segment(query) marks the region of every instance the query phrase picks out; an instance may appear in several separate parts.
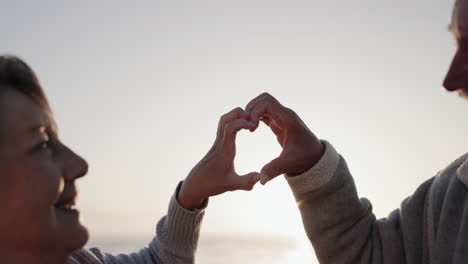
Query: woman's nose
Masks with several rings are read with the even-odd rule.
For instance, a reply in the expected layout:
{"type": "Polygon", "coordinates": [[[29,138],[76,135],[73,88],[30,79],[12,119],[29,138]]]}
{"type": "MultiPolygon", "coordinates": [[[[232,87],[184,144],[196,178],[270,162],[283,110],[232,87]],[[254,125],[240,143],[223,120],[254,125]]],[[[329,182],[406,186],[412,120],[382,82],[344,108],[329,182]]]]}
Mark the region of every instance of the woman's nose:
{"type": "Polygon", "coordinates": [[[65,180],[72,181],[77,179],[86,175],[88,171],[88,163],[81,157],[65,146],[64,145],[64,150],[65,154],[63,160],[63,175],[65,179],[65,180]]]}

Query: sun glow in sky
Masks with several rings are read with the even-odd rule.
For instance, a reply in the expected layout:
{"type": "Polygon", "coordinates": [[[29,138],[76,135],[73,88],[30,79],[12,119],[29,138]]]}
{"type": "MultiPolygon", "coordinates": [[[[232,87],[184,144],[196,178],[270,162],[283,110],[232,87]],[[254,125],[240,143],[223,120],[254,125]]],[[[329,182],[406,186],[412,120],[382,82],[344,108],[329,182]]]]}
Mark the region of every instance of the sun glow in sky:
{"type": "MultiPolygon", "coordinates": [[[[250,99],[265,91],[270,93],[285,105],[295,110],[319,137],[329,140],[346,159],[355,179],[360,195],[371,199],[378,217],[384,217],[420,184],[467,150],[463,140],[468,131],[466,119],[468,103],[443,91],[441,84],[456,46],[446,29],[451,12],[452,1],[433,0],[353,1],[203,1],[0,1],[0,52],[19,55],[36,70],[52,105],[61,133],[62,140],[90,163],[89,175],[78,182],[80,189],[79,207],[94,238],[111,234],[152,234],[157,220],[165,214],[168,202],[177,184],[204,155],[213,142],[219,117],[235,107],[244,107],[250,99]]],[[[202,234],[236,234],[281,236],[307,243],[297,207],[285,180],[281,176],[265,186],[258,186],[251,192],[235,192],[212,198],[205,217],[202,234]]],[[[236,167],[241,174],[257,170],[281,151],[274,137],[264,126],[255,133],[244,131],[239,134],[236,167]]]]}

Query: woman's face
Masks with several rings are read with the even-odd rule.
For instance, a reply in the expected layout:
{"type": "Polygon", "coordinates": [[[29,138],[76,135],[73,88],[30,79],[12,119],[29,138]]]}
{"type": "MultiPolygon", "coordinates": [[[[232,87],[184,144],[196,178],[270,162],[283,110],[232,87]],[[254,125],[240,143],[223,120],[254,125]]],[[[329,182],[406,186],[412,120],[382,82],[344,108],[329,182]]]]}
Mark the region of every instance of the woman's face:
{"type": "Polygon", "coordinates": [[[59,141],[57,134],[57,128],[51,114],[34,102],[28,97],[16,90],[7,88],[0,95],[0,232],[0,248],[9,249],[43,250],[60,252],[71,251],[82,247],[88,239],[88,233],[85,227],[81,224],[79,212],[72,207],[77,194],[74,181],[87,173],[88,164],[59,141]]]}

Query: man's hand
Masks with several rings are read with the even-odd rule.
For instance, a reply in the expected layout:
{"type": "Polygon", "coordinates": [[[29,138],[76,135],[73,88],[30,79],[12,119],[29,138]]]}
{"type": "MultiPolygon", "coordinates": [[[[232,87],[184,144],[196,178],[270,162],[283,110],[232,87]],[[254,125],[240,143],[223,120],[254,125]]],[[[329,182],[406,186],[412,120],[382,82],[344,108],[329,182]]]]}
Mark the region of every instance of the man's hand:
{"type": "Polygon", "coordinates": [[[257,172],[253,172],[246,175],[240,176],[235,172],[234,165],[234,158],[236,153],[235,142],[237,132],[243,129],[253,130],[256,126],[253,122],[248,121],[249,116],[242,108],[237,108],[222,116],[219,122],[216,140],[212,147],[206,155],[191,171],[183,183],[178,195],[178,200],[182,207],[189,209],[199,208],[208,197],[221,194],[227,191],[242,190],[251,190],[255,184],[259,181],[261,175],[257,172]]]}
{"type": "Polygon", "coordinates": [[[255,123],[256,126],[250,131],[254,131],[258,126],[260,120],[270,127],[283,149],[279,157],[266,164],[261,170],[261,183],[264,184],[270,180],[284,173],[293,174],[299,174],[306,171],[315,165],[321,157],[324,151],[324,147],[318,139],[308,128],[294,111],[281,105],[275,98],[267,93],[264,93],[249,102],[246,107],[246,111],[250,116],[250,121],[255,123]]]}

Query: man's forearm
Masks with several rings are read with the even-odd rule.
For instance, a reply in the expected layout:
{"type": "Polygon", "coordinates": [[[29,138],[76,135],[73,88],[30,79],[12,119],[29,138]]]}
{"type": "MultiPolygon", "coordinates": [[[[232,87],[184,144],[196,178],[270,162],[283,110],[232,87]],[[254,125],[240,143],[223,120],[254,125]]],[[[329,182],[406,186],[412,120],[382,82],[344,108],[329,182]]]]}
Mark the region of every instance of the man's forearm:
{"type": "Polygon", "coordinates": [[[306,232],[314,247],[318,258],[323,263],[348,263],[350,259],[355,259],[359,256],[360,260],[368,258],[368,240],[372,239],[371,233],[375,220],[370,204],[367,200],[359,200],[353,180],[344,161],[329,143],[325,142],[325,153],[315,166],[303,174],[295,177],[286,177],[292,189],[299,207],[306,232]]]}

